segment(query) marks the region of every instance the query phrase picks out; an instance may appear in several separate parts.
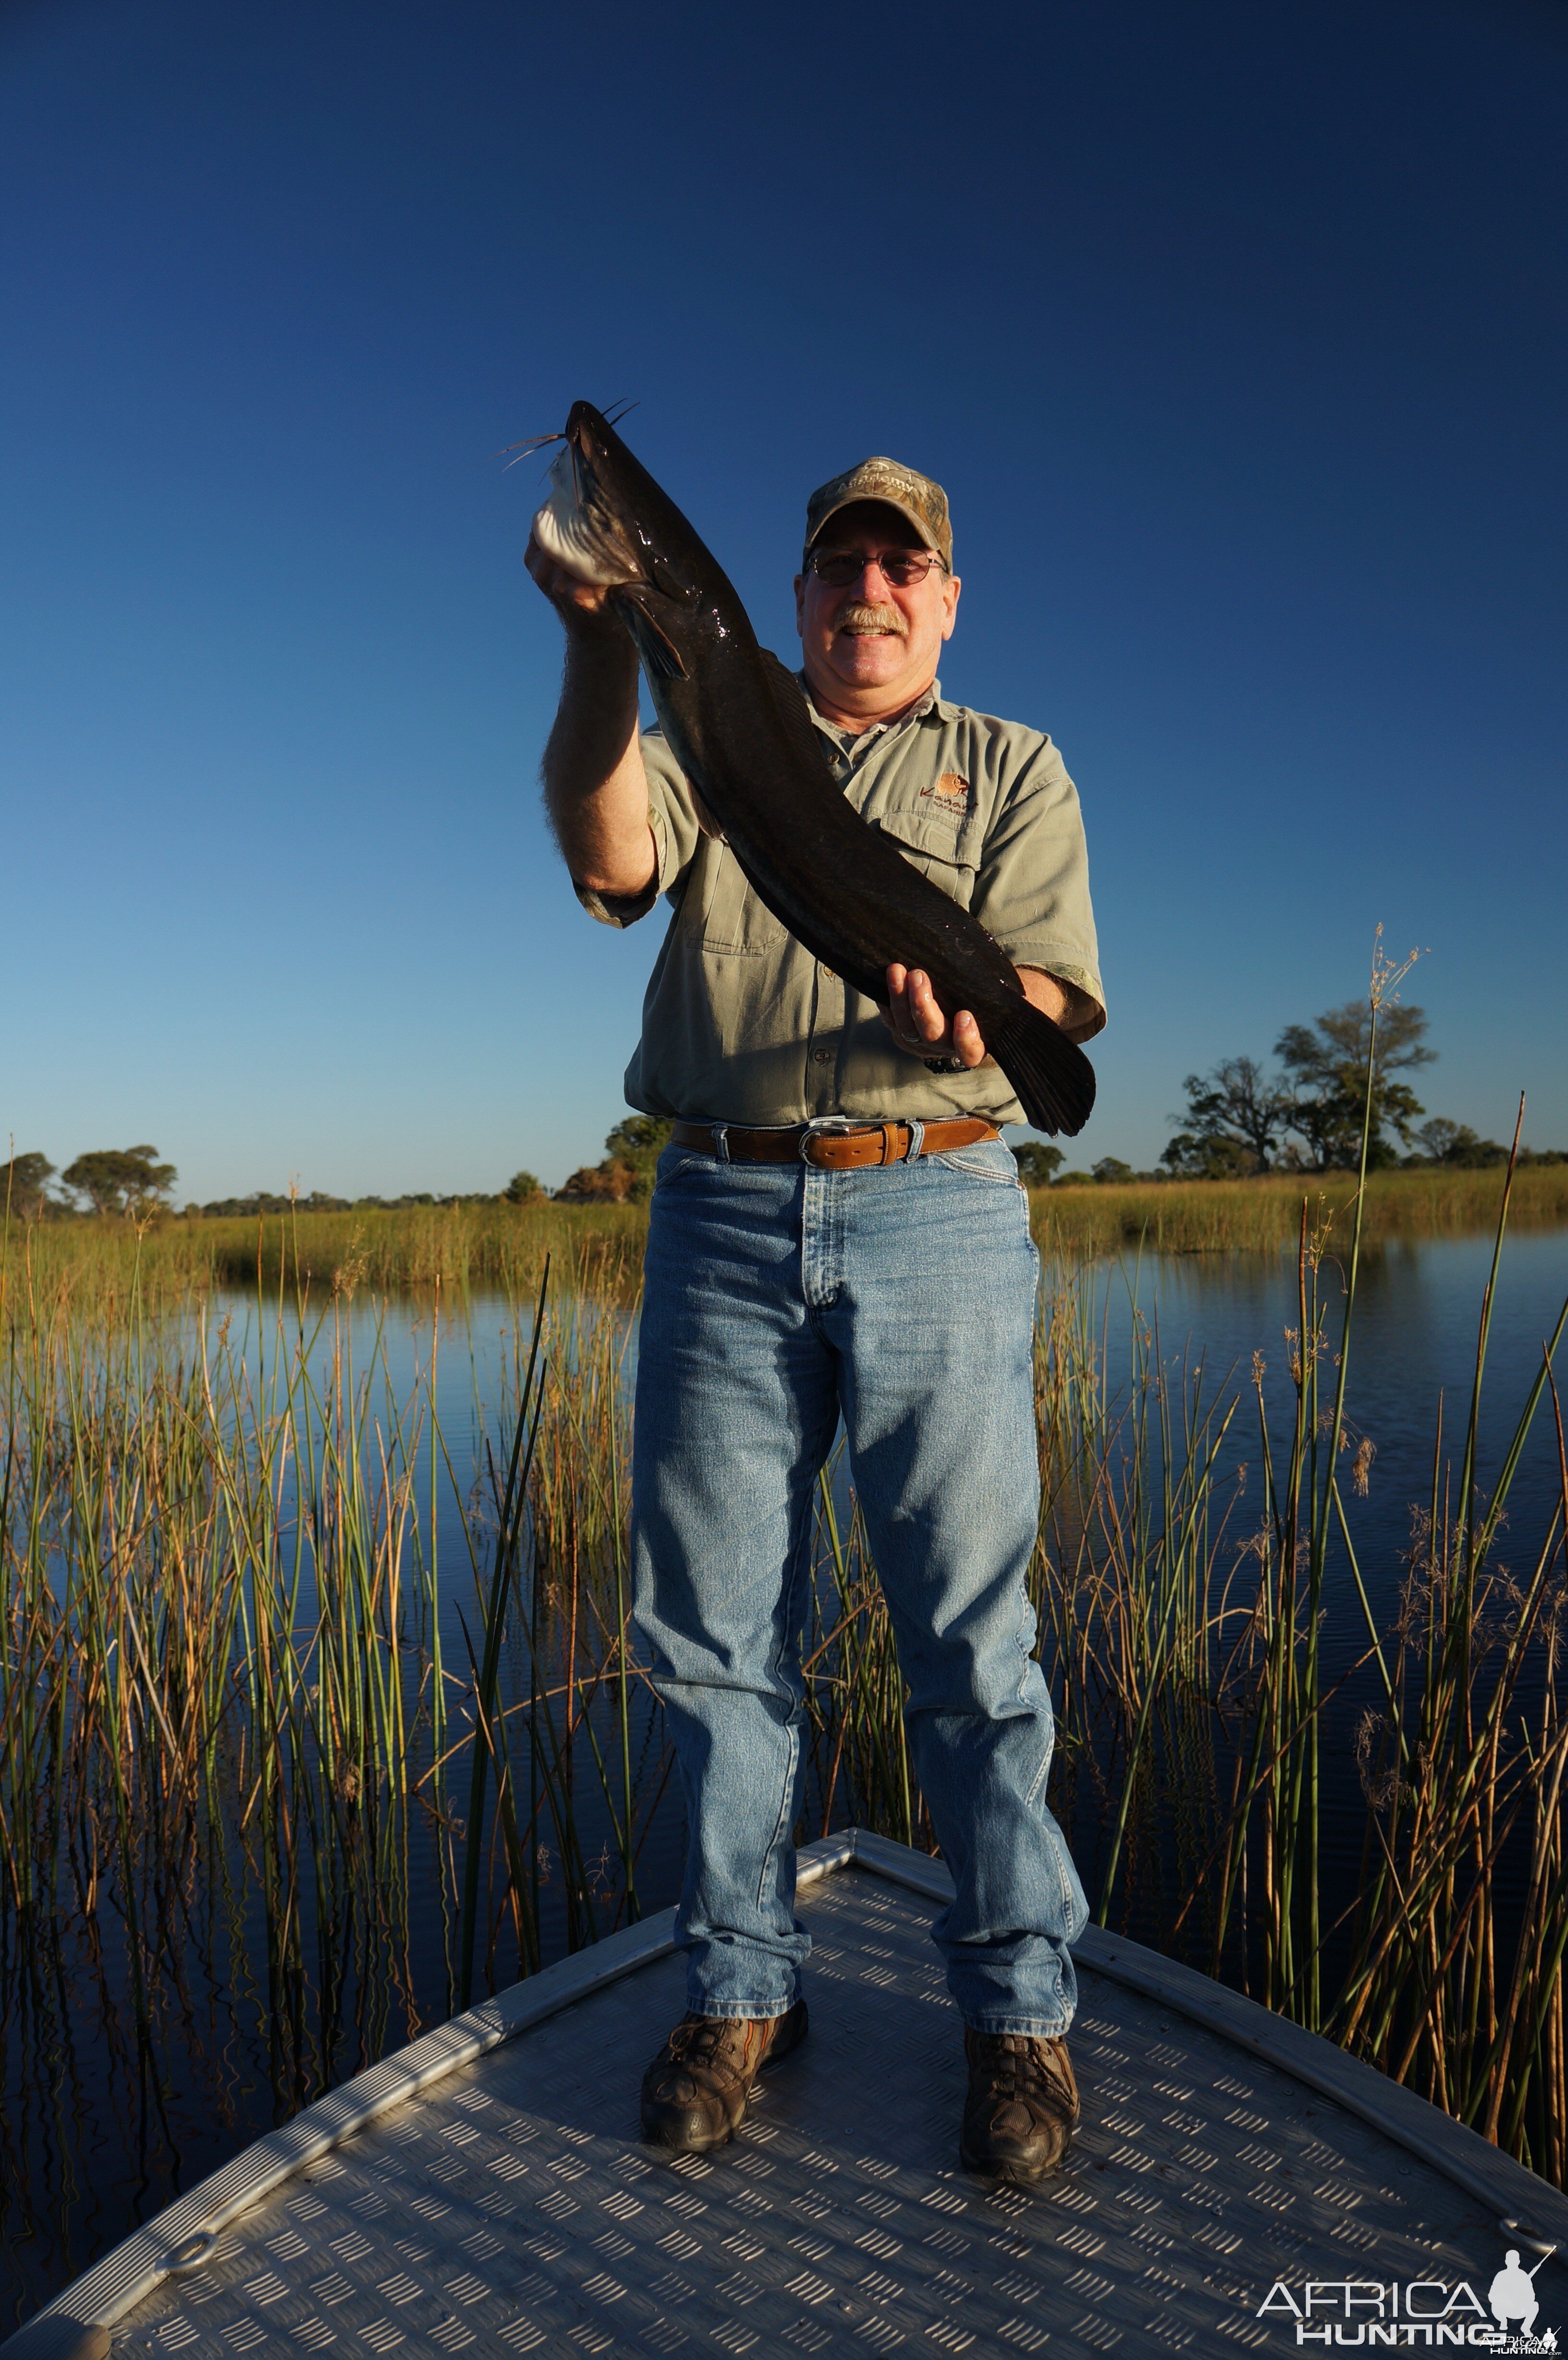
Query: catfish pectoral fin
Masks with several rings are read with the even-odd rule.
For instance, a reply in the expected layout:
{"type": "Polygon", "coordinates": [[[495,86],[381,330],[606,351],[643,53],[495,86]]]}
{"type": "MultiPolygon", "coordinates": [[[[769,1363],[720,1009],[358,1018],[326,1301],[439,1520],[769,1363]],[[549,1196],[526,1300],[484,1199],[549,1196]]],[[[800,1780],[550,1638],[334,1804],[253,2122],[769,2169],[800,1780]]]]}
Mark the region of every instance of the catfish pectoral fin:
{"type": "Polygon", "coordinates": [[[1094,1102],[1096,1084],[1094,1070],[1087,1057],[1048,1016],[1020,994],[998,1008],[976,1013],[986,1045],[1016,1089],[1031,1126],[1050,1133],[1077,1134],[1087,1120],[1094,1102]]]}
{"type": "Polygon", "coordinates": [[[650,694],[656,694],[659,683],[688,678],[688,666],[679,645],[635,587],[624,586],[612,595],[611,604],[617,607],[634,640],[649,683],[650,694]]]}

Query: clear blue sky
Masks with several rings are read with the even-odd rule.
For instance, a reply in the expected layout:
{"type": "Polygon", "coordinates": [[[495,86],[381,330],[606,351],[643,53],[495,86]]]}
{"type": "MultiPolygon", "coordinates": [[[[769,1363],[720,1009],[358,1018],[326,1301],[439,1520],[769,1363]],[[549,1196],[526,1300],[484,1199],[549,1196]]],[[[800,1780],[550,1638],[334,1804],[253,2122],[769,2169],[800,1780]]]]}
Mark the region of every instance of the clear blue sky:
{"type": "Polygon", "coordinates": [[[559,670],[559,629],[520,565],[539,471],[492,454],[562,420],[572,397],[639,399],[625,430],[737,580],[765,640],[793,647],[789,586],[807,490],[871,451],[889,452],[948,485],[965,594],[943,689],[1052,732],[1083,795],[1112,1024],[1096,1047],[1101,1105],[1073,1157],[1156,1158],[1184,1076],[1361,989],[1374,926],[1432,952],[1406,989],[1432,1016],[1427,1108],[1505,1136],[1522,1087],[1536,1144],[1568,1144],[1563,769],[1568,735],[1568,10],[1527,0],[1258,0],[765,10],[297,0],[8,0],[0,12],[0,661],[7,893],[0,950],[0,1131],[62,1164],[85,1147],[149,1141],[180,1167],[181,1199],[300,1182],[332,1191],[494,1188],[522,1164],[554,1181],[602,1151],[664,912],[618,937],[579,913],[540,823],[536,772],[559,670]]]}

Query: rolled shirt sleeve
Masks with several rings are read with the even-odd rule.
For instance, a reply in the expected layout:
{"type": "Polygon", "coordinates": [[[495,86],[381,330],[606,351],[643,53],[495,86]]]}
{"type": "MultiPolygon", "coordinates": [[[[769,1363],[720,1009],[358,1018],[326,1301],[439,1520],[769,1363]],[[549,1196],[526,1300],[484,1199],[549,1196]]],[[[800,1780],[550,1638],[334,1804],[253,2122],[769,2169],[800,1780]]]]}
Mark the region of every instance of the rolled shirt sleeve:
{"type": "Polygon", "coordinates": [[[1104,1029],[1106,1020],[1089,886],[1087,853],[1077,792],[1054,743],[1044,738],[1004,793],[986,830],[971,910],[1017,966],[1040,968],[1074,989],[1062,1028],[1074,1040],[1088,1040],[1104,1029]]]}

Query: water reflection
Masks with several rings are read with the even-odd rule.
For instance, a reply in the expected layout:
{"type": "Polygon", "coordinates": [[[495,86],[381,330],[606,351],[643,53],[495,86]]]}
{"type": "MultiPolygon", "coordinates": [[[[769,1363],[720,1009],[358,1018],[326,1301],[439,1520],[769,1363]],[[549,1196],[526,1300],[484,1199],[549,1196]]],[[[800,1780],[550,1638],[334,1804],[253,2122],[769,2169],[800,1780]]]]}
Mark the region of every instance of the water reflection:
{"type": "MultiPolygon", "coordinates": [[[[403,1651],[411,1802],[335,1795],[336,1839],[310,1852],[321,1874],[303,1888],[257,1849],[275,1841],[244,1753],[218,1764],[234,1835],[226,1846],[197,1812],[158,1832],[133,1878],[136,1917],[108,1887],[65,1878],[70,1912],[41,1929],[0,1899],[0,2013],[5,2073],[0,2191],[0,2323],[22,2315],[92,2257],[292,2108],[443,2015],[452,2004],[455,1869],[465,1803],[463,1690],[492,1534],[488,1468],[505,1454],[532,1305],[480,1295],[460,1309],[358,1296],[308,1337],[305,1362],[323,1402],[356,1370],[359,1426],[368,1452],[408,1434],[408,1501],[421,1558],[441,1568],[430,1623],[411,1615],[403,1651]],[[430,1775],[441,1743],[428,1705],[438,1655],[451,1684],[452,1770],[444,1788],[430,1775]],[[293,1933],[274,1907],[278,1891],[292,1893],[293,1933]]],[[[1347,1390],[1350,1426],[1376,1444],[1366,1498],[1346,1495],[1354,1539],[1379,1613],[1392,1612],[1416,1507],[1429,1496],[1440,1400],[1450,1455],[1458,1462],[1491,1246],[1486,1240],[1388,1240],[1363,1251],[1347,1390]]],[[[1290,1339],[1301,1321],[1293,1261],[1216,1256],[1109,1263],[1059,1282],[1083,1290],[1113,1396],[1131,1398],[1138,1322],[1151,1332],[1172,1396],[1201,1364],[1206,1400],[1244,1396],[1219,1457],[1219,1489],[1236,1502],[1224,1545],[1231,1567],[1257,1521],[1258,1426],[1247,1394],[1258,1354],[1270,1421],[1289,1425],[1290,1339]]],[[[1479,1455],[1481,1488],[1491,1486],[1568,1288],[1568,1234],[1544,1232],[1510,1240],[1493,1311],[1479,1455]]],[[[1175,1818],[1130,1822],[1126,1858],[1135,1933],[1158,1937],[1165,1897],[1191,1885],[1207,1859],[1214,1797],[1234,1772],[1222,1741],[1195,1723],[1171,1729],[1169,1758],[1182,1766],[1175,1818]]],[[[603,1546],[563,1513],[549,1561],[505,1634],[501,1702],[520,1713],[547,1656],[559,1678],[581,1557],[603,1546]]],[[[640,1833],[637,1881],[645,1909],[668,1904],[679,1883],[682,1823],[650,1698],[637,1690],[627,1721],[640,1833]]],[[[1366,1824],[1353,1764],[1354,1699],[1330,1730],[1322,1858],[1325,1881],[1348,1893],[1364,1871],[1366,1824]]],[[[238,1295],[167,1335],[182,1361],[221,1329],[259,1401],[277,1371],[279,1339],[272,1312],[238,1295]]],[[[551,1330],[557,1376],[571,1380],[601,1352],[623,1415],[634,1347],[625,1309],[576,1305],[551,1330]]],[[[1059,1803],[1093,1891],[1117,1765],[1075,1758],[1065,1729],[1059,1803]]],[[[874,1756],[854,1715],[847,1744],[825,1744],[814,1799],[841,1823],[881,1783],[898,1811],[899,1762],[874,1756]]],[[[616,1908],[615,1794],[587,1775],[573,1786],[574,1841],[603,1923],[616,1908]]],[[[1543,1417],[1515,1477],[1504,1557],[1530,1562],[1556,1497],[1555,1439],[1543,1417]]],[[[561,1871],[562,1836],[546,1824],[522,1873],[536,1885],[545,1956],[583,1933],[561,1871]]],[[[849,1545],[842,1595],[827,1553],[819,1557],[822,1627],[850,1601],[869,1628],[847,1476],[841,1466],[827,1491],[849,1545]]],[[[1331,1679],[1365,1647],[1365,1625],[1337,1555],[1331,1565],[1322,1644],[1331,1679]]],[[[506,1980],[506,1857],[491,1852],[485,1952],[506,1980]]],[[[279,1465],[274,1512],[286,1529],[297,1523],[298,1457],[279,1465]]],[[[613,1678],[593,1697],[596,1735],[612,1732],[613,1678]]],[[[1329,1345],[1337,1350],[1341,1294],[1325,1268],[1329,1345]]],[[[316,1611],[310,1565],[299,1591],[303,1614],[316,1611]]]]}
{"type": "MultiPolygon", "coordinates": [[[[1391,1609],[1416,1515],[1430,1499],[1441,1415],[1444,1459],[1460,1464],[1475,1369],[1478,1329],[1493,1249],[1488,1238],[1380,1241],[1361,1251],[1345,1406],[1355,1436],[1369,1436],[1375,1447],[1367,1498],[1346,1497],[1357,1553],[1379,1604],[1391,1609]]],[[[1270,1420],[1282,1430],[1291,1410],[1290,1353],[1301,1318],[1295,1257],[1186,1257],[1102,1263],[1094,1274],[1094,1316],[1112,1373],[1125,1384],[1131,1376],[1130,1323],[1139,1312],[1157,1329],[1161,1360],[1171,1371],[1203,1366],[1208,1391],[1250,1387],[1255,1354],[1261,1354],[1270,1420]]],[[[1528,1233],[1507,1240],[1492,1307],[1482,1404],[1478,1480],[1488,1495],[1568,1294],[1568,1231],[1528,1233]]],[[[1543,1531],[1558,1491],[1556,1443],[1549,1409],[1537,1419],[1511,1489],[1508,1520],[1522,1546],[1543,1531]]],[[[1332,1661],[1359,1645],[1364,1626],[1346,1592],[1341,1567],[1331,1597],[1326,1644],[1332,1661]]],[[[1323,1266],[1327,1341],[1337,1356],[1344,1305],[1343,1271],[1331,1256],[1323,1266]]],[[[1238,1419],[1222,1464],[1228,1470],[1258,1464],[1256,1417],[1238,1419]]]]}

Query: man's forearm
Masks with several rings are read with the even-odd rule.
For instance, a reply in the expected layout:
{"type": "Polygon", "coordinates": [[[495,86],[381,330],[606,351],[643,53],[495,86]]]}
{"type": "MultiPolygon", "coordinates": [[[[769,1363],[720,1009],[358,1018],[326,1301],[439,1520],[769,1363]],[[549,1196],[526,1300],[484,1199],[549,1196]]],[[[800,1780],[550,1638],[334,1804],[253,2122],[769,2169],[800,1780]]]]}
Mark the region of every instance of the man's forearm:
{"type": "Polygon", "coordinates": [[[1067,1013],[1070,1004],[1070,989],[1059,978],[1043,969],[1026,966],[1017,968],[1026,997],[1053,1021],[1061,1023],[1067,1013]]]}
{"type": "Polygon", "coordinates": [[[541,765],[550,820],[574,880],[596,893],[627,898],[645,891],[656,875],[657,858],[648,819],[648,788],[637,733],[637,664],[633,642],[618,627],[568,630],[561,703],[541,765]]]}
{"type": "Polygon", "coordinates": [[[1041,969],[1025,966],[1018,969],[1027,997],[1074,1040],[1092,1034],[1098,1004],[1081,987],[1041,969]]]}

